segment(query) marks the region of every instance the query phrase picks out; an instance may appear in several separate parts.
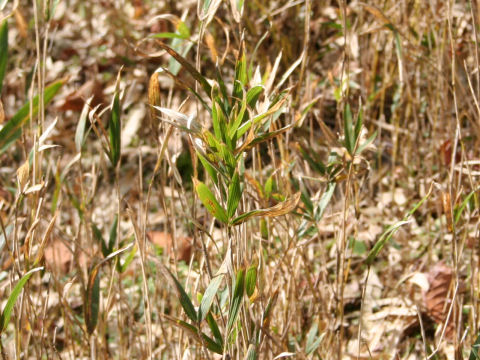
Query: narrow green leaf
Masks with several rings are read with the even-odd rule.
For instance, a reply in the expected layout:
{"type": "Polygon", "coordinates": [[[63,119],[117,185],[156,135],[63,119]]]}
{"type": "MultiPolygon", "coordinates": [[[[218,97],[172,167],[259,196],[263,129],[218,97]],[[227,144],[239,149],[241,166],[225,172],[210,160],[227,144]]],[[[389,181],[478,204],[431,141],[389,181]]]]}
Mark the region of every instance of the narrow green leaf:
{"type": "Polygon", "coordinates": [[[90,97],[85,103],[80,116],[77,126],[75,134],[75,143],[77,152],[81,151],[85,141],[86,133],[85,131],[86,127],[86,123],[88,115],[90,108],[90,103],[93,98],[94,97],[90,97]]]}
{"type": "Polygon", "coordinates": [[[205,184],[198,180],[194,179],[194,184],[197,194],[204,205],[207,209],[215,218],[224,223],[228,223],[228,218],[226,213],[224,209],[220,205],[212,193],[205,184]]]}
{"type": "Polygon", "coordinates": [[[345,107],[343,116],[344,118],[344,126],[345,142],[345,146],[349,153],[353,155],[354,146],[355,146],[353,130],[353,123],[351,110],[349,104],[346,104],[345,107]]]}
{"type": "Polygon", "coordinates": [[[233,287],[234,291],[231,301],[229,312],[227,327],[227,334],[230,334],[230,332],[235,323],[239,313],[243,298],[244,291],[245,285],[245,269],[240,269],[237,273],[236,279],[233,287]]]}
{"type": "Polygon", "coordinates": [[[241,187],[240,184],[240,178],[238,172],[235,172],[234,176],[233,176],[231,184],[229,186],[228,190],[227,211],[227,215],[229,219],[231,219],[233,215],[234,215],[239,203],[242,193],[241,187]]]}
{"type": "Polygon", "coordinates": [[[369,267],[378,255],[384,246],[391,238],[400,227],[406,224],[412,222],[407,220],[402,220],[388,227],[371,250],[368,255],[366,262],[369,267]]]}
{"type": "Polygon", "coordinates": [[[157,33],[152,35],[153,38],[166,38],[171,39],[175,38],[180,39],[188,39],[188,36],[185,36],[185,34],[176,33],[168,32],[160,32],[162,33],[157,33]]]}
{"type": "Polygon", "coordinates": [[[108,249],[102,235],[101,230],[95,225],[97,224],[92,223],[91,227],[94,238],[101,246],[102,250],[102,253],[104,257],[108,256],[108,249]]]}
{"type": "Polygon", "coordinates": [[[376,130],[366,141],[357,148],[356,153],[357,155],[361,153],[369,144],[373,142],[373,141],[376,137],[377,133],[376,130]]]}
{"type": "Polygon", "coordinates": [[[321,197],[317,209],[316,207],[315,216],[315,222],[319,222],[322,218],[327,206],[329,203],[334,193],[334,191],[336,187],[336,183],[335,182],[332,182],[328,183],[327,188],[321,197]]]}
{"type": "Polygon", "coordinates": [[[0,27],[0,95],[2,91],[3,81],[5,75],[8,58],[8,23],[5,19],[0,27]]]}
{"type": "MultiPolygon", "coordinates": [[[[6,151],[10,145],[16,141],[21,135],[21,128],[30,120],[30,102],[26,102],[22,107],[5,125],[0,131],[0,154],[6,151]]],[[[58,92],[64,84],[66,80],[60,80],[45,88],[44,96],[44,105],[48,104],[58,92]]],[[[35,96],[33,99],[32,110],[32,115],[35,116],[38,112],[39,106],[39,97],[35,96]]]]}
{"type": "Polygon", "coordinates": [[[246,274],[246,293],[249,298],[254,294],[255,289],[256,285],[257,273],[257,264],[254,264],[249,267],[246,274]]]}
{"type": "Polygon", "coordinates": [[[245,360],[257,360],[258,358],[257,350],[255,345],[254,344],[250,344],[246,355],[245,358],[245,360]]]}
{"type": "Polygon", "coordinates": [[[3,333],[6,329],[10,320],[11,315],[16,301],[20,294],[23,288],[31,276],[36,272],[43,270],[43,267],[39,267],[32,269],[22,276],[22,277],[15,286],[12,291],[8,298],[7,302],[2,312],[0,319],[0,333],[3,333]]]}
{"type": "Polygon", "coordinates": [[[127,256],[123,262],[122,262],[121,258],[117,263],[117,271],[120,273],[124,273],[127,268],[133,260],[136,254],[137,250],[137,246],[134,246],[127,256]]]}
{"type": "Polygon", "coordinates": [[[265,87],[261,85],[257,85],[248,90],[246,98],[247,103],[250,108],[254,109],[258,100],[260,96],[263,92],[265,87]]]}
{"type": "Polygon", "coordinates": [[[216,185],[218,185],[218,175],[217,177],[218,170],[202,155],[197,151],[197,155],[200,160],[201,163],[216,185]]]}
{"type": "Polygon", "coordinates": [[[469,360],[480,360],[479,347],[480,349],[480,336],[479,334],[472,346],[471,351],[469,356],[469,360]]]}
{"type": "Polygon", "coordinates": [[[206,317],[209,311],[215,296],[222,281],[223,277],[222,275],[218,275],[212,279],[210,283],[204,293],[202,299],[200,306],[198,310],[198,320],[199,322],[203,321],[206,317]]]}
{"type": "Polygon", "coordinates": [[[113,167],[117,165],[120,158],[121,148],[121,121],[120,114],[121,112],[119,100],[119,95],[117,92],[114,97],[110,119],[109,124],[109,139],[110,143],[109,145],[110,157],[113,167]]]}
{"type": "Polygon", "coordinates": [[[223,339],[217,323],[214,318],[211,312],[208,312],[206,319],[212,333],[214,337],[216,343],[219,344],[223,349],[224,344],[223,343],[223,339]]]}
{"type": "Polygon", "coordinates": [[[322,338],[317,336],[318,332],[318,326],[317,322],[314,322],[311,327],[307,335],[305,351],[307,355],[309,355],[313,353],[319,346],[321,342],[322,338]]]}
{"type": "Polygon", "coordinates": [[[255,216],[260,215],[264,212],[264,209],[260,209],[256,210],[253,210],[242,214],[237,217],[231,221],[231,224],[234,225],[238,225],[244,222],[250,218],[255,216]]]}
{"type": "Polygon", "coordinates": [[[197,322],[197,313],[189,297],[185,291],[183,287],[173,274],[165,266],[161,266],[161,270],[174,287],[177,293],[180,303],[184,310],[186,314],[193,322],[197,322]]]}
{"type": "Polygon", "coordinates": [[[237,60],[236,59],[235,76],[234,85],[232,95],[232,97],[238,99],[236,100],[241,100],[242,98],[243,89],[247,82],[247,66],[245,52],[245,47],[243,41],[242,41],[237,60]]]}
{"type": "Polygon", "coordinates": [[[178,53],[163,42],[156,43],[163,49],[165,50],[179,63],[190,73],[195,80],[199,82],[202,87],[207,94],[211,94],[211,86],[205,78],[183,57],[178,53]]]}
{"type": "Polygon", "coordinates": [[[108,246],[108,255],[112,252],[117,239],[117,232],[118,218],[118,214],[116,214],[114,220],[114,221],[110,229],[109,239],[108,246]]]}
{"type": "Polygon", "coordinates": [[[354,137],[353,138],[354,142],[353,146],[356,143],[361,131],[363,123],[363,111],[361,105],[359,111],[355,125],[354,133],[354,137]]]}
{"type": "Polygon", "coordinates": [[[457,224],[465,208],[472,197],[475,194],[476,190],[474,190],[468,194],[462,202],[460,206],[456,207],[454,210],[454,216],[455,224],[457,224]]]}
{"type": "Polygon", "coordinates": [[[100,278],[99,276],[100,264],[97,264],[90,270],[87,286],[85,298],[84,309],[84,313],[85,321],[88,333],[91,335],[94,331],[98,322],[99,307],[100,293],[100,278]]]}
{"type": "Polygon", "coordinates": [[[199,343],[204,344],[210,350],[214,352],[219,354],[223,354],[223,347],[220,345],[218,343],[202,332],[200,337],[198,333],[198,329],[194,326],[186,322],[179,319],[174,318],[164,314],[163,317],[170,321],[173,324],[186,332],[188,335],[199,343]]]}

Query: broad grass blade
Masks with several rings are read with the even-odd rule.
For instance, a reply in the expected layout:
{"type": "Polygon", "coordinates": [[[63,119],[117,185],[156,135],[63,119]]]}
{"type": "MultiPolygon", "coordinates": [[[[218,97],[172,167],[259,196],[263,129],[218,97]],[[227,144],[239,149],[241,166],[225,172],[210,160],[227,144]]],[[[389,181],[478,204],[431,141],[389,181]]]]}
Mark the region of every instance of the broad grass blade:
{"type": "Polygon", "coordinates": [[[85,321],[88,333],[91,335],[94,332],[98,322],[99,307],[100,293],[100,278],[99,276],[100,264],[96,264],[92,269],[89,274],[85,298],[84,311],[85,321]]]}
{"type": "Polygon", "coordinates": [[[227,211],[227,215],[230,220],[233,215],[234,215],[239,203],[241,196],[242,192],[240,184],[240,178],[238,172],[235,172],[228,190],[227,211]]]}
{"type": "Polygon", "coordinates": [[[256,285],[257,273],[257,265],[255,264],[248,268],[246,275],[246,293],[249,298],[254,294],[255,289],[256,285]]]}
{"type": "Polygon", "coordinates": [[[207,209],[215,218],[224,223],[228,223],[228,219],[227,214],[223,208],[220,205],[212,193],[205,184],[198,180],[194,179],[194,184],[197,194],[204,205],[207,209]]]}
{"type": "MultiPolygon", "coordinates": [[[[6,124],[0,131],[0,154],[6,151],[10,145],[16,141],[21,135],[21,128],[30,120],[30,102],[26,102],[23,106],[6,124]]],[[[65,83],[65,78],[52,84],[45,89],[44,96],[44,105],[48,104],[58,92],[65,83]]],[[[32,116],[35,116],[38,112],[39,106],[39,97],[35,96],[33,99],[32,110],[32,116]]]]}
{"type": "Polygon", "coordinates": [[[109,135],[110,159],[114,167],[116,166],[120,158],[121,146],[121,119],[120,114],[121,112],[119,100],[119,96],[118,91],[114,97],[112,109],[109,124],[109,135]]]}
{"type": "Polygon", "coordinates": [[[5,75],[8,58],[8,25],[7,20],[6,21],[5,19],[0,27],[0,95],[2,91],[2,90],[4,75],[5,75]]]}
{"type": "Polygon", "coordinates": [[[234,286],[234,292],[231,301],[229,312],[227,327],[227,334],[229,334],[235,323],[239,313],[243,298],[245,285],[245,269],[240,269],[237,274],[234,286]]]}
{"type": "Polygon", "coordinates": [[[218,275],[212,279],[210,283],[204,293],[202,299],[200,306],[198,310],[198,320],[199,322],[203,321],[206,317],[209,311],[215,296],[222,281],[223,277],[222,275],[218,275]]]}
{"type": "Polygon", "coordinates": [[[7,302],[2,312],[0,319],[0,333],[4,332],[6,329],[10,320],[11,315],[16,301],[20,294],[23,288],[32,275],[36,272],[43,270],[43,267],[37,267],[29,271],[24,275],[22,277],[15,286],[8,298],[7,302]]]}
{"type": "Polygon", "coordinates": [[[185,291],[183,287],[173,274],[164,265],[160,268],[166,277],[176,290],[180,303],[184,310],[186,314],[190,319],[191,321],[196,322],[198,317],[194,307],[189,297],[185,291]]]}

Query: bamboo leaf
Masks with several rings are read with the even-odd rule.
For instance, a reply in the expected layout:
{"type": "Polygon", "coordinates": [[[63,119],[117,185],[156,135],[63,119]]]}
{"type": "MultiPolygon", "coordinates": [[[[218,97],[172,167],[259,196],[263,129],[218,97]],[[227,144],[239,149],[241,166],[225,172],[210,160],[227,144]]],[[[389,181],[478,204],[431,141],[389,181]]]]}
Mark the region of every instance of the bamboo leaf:
{"type": "Polygon", "coordinates": [[[237,319],[242,302],[244,292],[245,284],[245,269],[240,269],[237,273],[236,279],[233,287],[234,291],[231,301],[228,319],[227,328],[227,334],[229,334],[237,319]]]}
{"type": "Polygon", "coordinates": [[[234,215],[239,203],[242,193],[242,191],[240,185],[240,178],[238,172],[235,172],[228,190],[227,211],[227,215],[229,219],[234,215]]]}
{"type": "Polygon", "coordinates": [[[249,298],[254,294],[255,289],[256,285],[257,273],[257,264],[252,264],[248,269],[246,275],[246,293],[249,298]]]}
{"type": "Polygon", "coordinates": [[[202,299],[200,306],[198,310],[198,320],[199,322],[203,321],[206,317],[209,311],[212,304],[214,298],[222,281],[223,277],[222,275],[218,275],[212,279],[210,283],[204,293],[202,299]]]}
{"type": "Polygon", "coordinates": [[[224,209],[220,205],[212,193],[205,184],[198,180],[194,178],[194,183],[195,189],[200,199],[209,212],[216,218],[220,221],[224,223],[228,223],[228,218],[226,213],[224,209]]]}
{"type": "MultiPolygon", "coordinates": [[[[16,141],[21,135],[21,128],[30,120],[30,102],[26,102],[22,107],[5,125],[0,131],[0,154],[6,151],[10,145],[16,141]]],[[[63,79],[52,84],[45,89],[44,96],[44,105],[48,104],[58,92],[67,80],[63,79]]],[[[34,116],[38,113],[39,105],[39,99],[38,95],[33,98],[32,109],[32,116],[34,116]]]]}
{"type": "Polygon", "coordinates": [[[161,269],[167,279],[173,286],[177,293],[180,303],[184,310],[186,314],[193,322],[197,322],[197,313],[189,297],[185,291],[183,287],[173,274],[166,267],[162,265],[161,269]]]}
{"type": "Polygon", "coordinates": [[[202,87],[207,94],[211,94],[211,86],[205,78],[183,57],[178,53],[160,40],[157,44],[166,51],[179,63],[190,73],[195,80],[199,82],[202,87]]]}
{"type": "Polygon", "coordinates": [[[114,97],[110,119],[109,124],[109,135],[110,159],[114,167],[117,165],[120,158],[121,146],[121,121],[120,114],[121,112],[119,100],[119,95],[117,92],[114,97]]]}
{"type": "Polygon", "coordinates": [[[91,335],[94,331],[96,327],[98,320],[99,309],[100,291],[100,278],[99,276],[100,264],[97,264],[90,270],[87,286],[85,298],[84,311],[85,321],[88,333],[91,335]]]}
{"type": "Polygon", "coordinates": [[[296,194],[289,199],[274,206],[270,208],[265,209],[261,209],[250,211],[239,216],[231,221],[231,225],[236,225],[240,224],[244,222],[250,218],[256,216],[261,216],[274,217],[284,215],[292,211],[297,206],[301,196],[301,192],[297,192],[296,194]]]}
{"type": "Polygon", "coordinates": [[[22,276],[22,277],[17,283],[9,296],[6,304],[2,312],[0,319],[0,333],[3,333],[6,329],[10,320],[11,315],[15,304],[23,288],[32,275],[36,272],[43,270],[43,267],[39,267],[32,269],[22,276]]]}
{"type": "Polygon", "coordinates": [[[0,95],[2,91],[3,81],[5,75],[8,58],[8,23],[5,19],[0,27],[0,95]]]}
{"type": "Polygon", "coordinates": [[[108,246],[108,252],[107,256],[112,252],[117,239],[117,232],[118,218],[118,214],[116,214],[114,220],[114,221],[110,229],[109,239],[108,246]]]}
{"type": "Polygon", "coordinates": [[[217,323],[214,318],[211,312],[210,311],[207,315],[206,319],[208,324],[217,344],[219,344],[223,349],[223,339],[217,323]]]}
{"type": "Polygon", "coordinates": [[[349,104],[346,104],[344,111],[343,118],[344,116],[344,126],[345,142],[345,146],[349,153],[353,155],[353,150],[355,145],[354,136],[353,131],[352,133],[353,127],[353,123],[351,110],[349,104]]]}

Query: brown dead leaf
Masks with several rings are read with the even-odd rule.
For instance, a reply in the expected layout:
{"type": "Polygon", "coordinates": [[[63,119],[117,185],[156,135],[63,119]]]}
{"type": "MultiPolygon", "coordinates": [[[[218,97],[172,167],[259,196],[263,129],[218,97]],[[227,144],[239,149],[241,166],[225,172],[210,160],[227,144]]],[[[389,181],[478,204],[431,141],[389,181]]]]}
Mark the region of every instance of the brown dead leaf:
{"type": "MultiPolygon", "coordinates": [[[[74,260],[74,255],[72,251],[61,239],[58,238],[48,243],[48,244],[45,248],[43,256],[44,256],[45,263],[46,267],[52,271],[57,272],[63,274],[67,274],[70,270],[71,267],[74,260]]],[[[87,266],[87,256],[82,252],[80,252],[78,262],[82,267],[87,266]]]]}
{"type": "MultiPolygon", "coordinates": [[[[170,257],[174,257],[174,247],[173,240],[170,234],[160,231],[151,231],[147,233],[147,238],[154,244],[164,249],[165,253],[170,257]]],[[[180,237],[176,239],[176,246],[177,254],[176,258],[179,260],[183,260],[186,262],[190,261],[190,259],[192,252],[192,239],[189,237],[180,237]]]]}
{"type": "Polygon", "coordinates": [[[17,26],[19,33],[20,36],[25,39],[28,35],[28,25],[23,15],[20,11],[18,7],[14,10],[15,21],[16,19],[17,26]]]}
{"type": "Polygon", "coordinates": [[[0,99],[0,124],[2,124],[5,120],[5,115],[2,101],[0,99]]]}
{"type": "MultiPolygon", "coordinates": [[[[429,287],[428,291],[424,291],[423,294],[424,305],[429,316],[432,320],[441,325],[446,319],[450,305],[450,299],[448,299],[453,278],[453,270],[442,262],[440,262],[431,268],[427,276],[429,283],[429,287]]],[[[447,338],[452,338],[454,327],[454,322],[450,317],[445,334],[447,338]]]]}
{"type": "Polygon", "coordinates": [[[63,104],[59,106],[59,110],[65,111],[70,110],[79,112],[82,111],[84,104],[87,99],[93,95],[93,98],[90,104],[92,108],[103,102],[103,91],[102,84],[96,80],[93,79],[86,82],[78,89],[68,95],[65,99],[63,104]]]}

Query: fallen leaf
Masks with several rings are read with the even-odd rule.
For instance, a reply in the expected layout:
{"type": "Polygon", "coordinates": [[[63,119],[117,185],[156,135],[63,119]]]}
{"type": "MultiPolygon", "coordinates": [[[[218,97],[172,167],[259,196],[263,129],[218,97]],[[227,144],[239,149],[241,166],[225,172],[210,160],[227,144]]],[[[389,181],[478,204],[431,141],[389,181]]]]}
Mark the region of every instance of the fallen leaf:
{"type": "Polygon", "coordinates": [[[78,89],[69,94],[65,99],[63,104],[59,106],[59,110],[65,111],[70,110],[78,112],[82,111],[84,104],[87,99],[93,95],[93,98],[90,104],[92,108],[103,102],[103,91],[102,84],[96,80],[93,79],[86,82],[78,89]]]}
{"type": "MultiPolygon", "coordinates": [[[[151,231],[147,233],[147,238],[155,245],[164,249],[165,253],[169,256],[173,258],[174,256],[174,244],[171,235],[165,232],[159,231],[151,231]]],[[[192,239],[189,237],[180,237],[176,239],[177,260],[182,260],[186,262],[190,261],[191,253],[192,255],[192,239]]]]}
{"type": "MultiPolygon", "coordinates": [[[[451,299],[447,297],[451,294],[450,289],[453,278],[453,270],[442,262],[440,262],[431,268],[427,275],[429,284],[429,288],[427,291],[423,291],[423,296],[424,304],[428,316],[438,324],[442,324],[445,322],[451,303],[451,299]]],[[[450,316],[445,333],[446,339],[451,339],[454,331],[454,322],[452,317],[450,316]]]]}
{"type": "MultiPolygon", "coordinates": [[[[74,259],[74,255],[71,249],[61,240],[61,239],[57,238],[50,242],[49,242],[44,251],[44,258],[46,267],[52,271],[57,272],[63,274],[67,274],[70,270],[72,263],[74,259]]],[[[87,257],[84,253],[80,251],[79,253],[78,262],[82,267],[87,266],[87,257]]]]}

